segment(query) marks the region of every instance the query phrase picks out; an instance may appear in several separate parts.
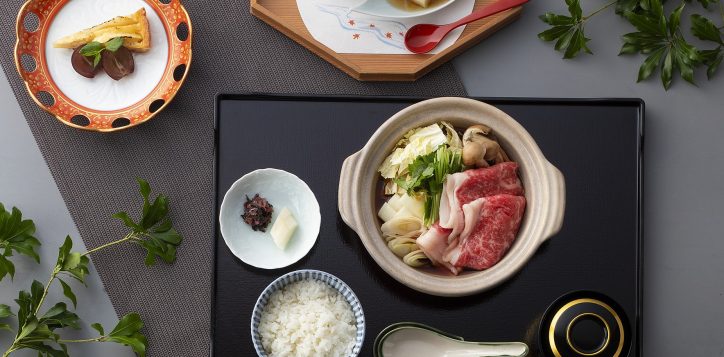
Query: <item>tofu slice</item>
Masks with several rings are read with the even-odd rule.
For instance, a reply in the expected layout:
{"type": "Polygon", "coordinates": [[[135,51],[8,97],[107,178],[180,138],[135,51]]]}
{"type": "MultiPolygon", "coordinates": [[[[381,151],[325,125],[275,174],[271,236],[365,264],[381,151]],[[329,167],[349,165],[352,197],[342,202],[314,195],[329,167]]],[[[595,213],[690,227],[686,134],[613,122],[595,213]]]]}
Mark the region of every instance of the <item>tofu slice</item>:
{"type": "Polygon", "coordinates": [[[274,243],[279,249],[284,250],[298,227],[298,223],[289,210],[285,207],[284,207],[275,221],[270,232],[274,243]]]}

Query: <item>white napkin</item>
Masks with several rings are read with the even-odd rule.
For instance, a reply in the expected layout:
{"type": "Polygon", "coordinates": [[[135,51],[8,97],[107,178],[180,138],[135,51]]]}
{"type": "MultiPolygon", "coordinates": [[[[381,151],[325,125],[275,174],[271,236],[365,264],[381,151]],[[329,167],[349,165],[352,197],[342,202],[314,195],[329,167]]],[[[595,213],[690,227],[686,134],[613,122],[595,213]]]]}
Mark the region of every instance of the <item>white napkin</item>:
{"type": "MultiPolygon", "coordinates": [[[[358,4],[360,0],[297,0],[298,9],[306,27],[316,40],[338,53],[404,54],[411,54],[404,46],[404,33],[413,25],[421,23],[444,24],[453,22],[471,13],[476,0],[458,0],[446,7],[431,14],[419,17],[403,19],[393,19],[367,15],[349,10],[354,6],[358,4]]],[[[449,34],[432,53],[437,53],[454,44],[464,30],[464,25],[449,34]]]]}

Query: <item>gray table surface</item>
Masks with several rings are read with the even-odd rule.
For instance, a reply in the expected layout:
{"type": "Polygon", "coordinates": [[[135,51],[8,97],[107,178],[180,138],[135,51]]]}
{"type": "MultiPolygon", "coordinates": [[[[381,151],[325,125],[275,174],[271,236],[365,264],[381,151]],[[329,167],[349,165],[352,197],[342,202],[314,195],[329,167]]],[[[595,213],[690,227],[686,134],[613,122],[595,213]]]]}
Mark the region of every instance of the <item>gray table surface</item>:
{"type": "MultiPolygon", "coordinates": [[[[639,97],[646,101],[645,192],[645,302],[644,344],[646,357],[675,356],[724,356],[724,240],[720,234],[724,226],[720,206],[724,199],[724,190],[720,186],[724,179],[724,99],[724,73],[716,80],[707,83],[701,72],[697,74],[699,88],[678,81],[669,92],[665,92],[657,80],[636,84],[635,79],[642,58],[635,56],[619,57],[620,35],[628,31],[627,23],[610,13],[593,18],[586,26],[592,40],[590,47],[596,55],[565,61],[560,59],[561,55],[535,37],[545,26],[535,17],[548,10],[563,11],[563,1],[537,1],[529,4],[518,21],[456,59],[454,63],[470,95],[497,97],[639,97]]],[[[0,198],[1,203],[20,207],[26,215],[36,221],[39,236],[45,243],[41,250],[42,264],[38,265],[23,258],[16,259],[18,272],[13,283],[0,282],[0,302],[12,301],[20,288],[26,288],[33,279],[44,280],[56,257],[58,247],[67,233],[73,236],[78,250],[82,250],[83,244],[30,132],[4,76],[0,73],[0,198]]],[[[92,269],[88,289],[74,285],[80,304],[78,313],[88,324],[95,321],[111,326],[117,319],[96,272],[92,269]]],[[[77,356],[132,356],[128,349],[109,344],[71,346],[77,356]]],[[[0,332],[0,346],[7,346],[8,337],[0,332]]],[[[51,296],[61,298],[58,289],[51,292],[51,296]]]]}

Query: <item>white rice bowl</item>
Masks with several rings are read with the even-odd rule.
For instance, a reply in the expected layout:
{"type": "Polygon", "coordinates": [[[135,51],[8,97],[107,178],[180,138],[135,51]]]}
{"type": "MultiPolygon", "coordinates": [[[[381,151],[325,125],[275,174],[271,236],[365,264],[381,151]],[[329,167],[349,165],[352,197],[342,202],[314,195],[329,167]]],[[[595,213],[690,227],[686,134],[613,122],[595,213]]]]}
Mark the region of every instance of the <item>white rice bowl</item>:
{"type": "Polygon", "coordinates": [[[344,282],[330,274],[314,270],[302,270],[283,275],[267,287],[258,300],[252,315],[252,337],[257,353],[263,357],[348,357],[353,357],[359,354],[364,338],[364,316],[359,302],[354,294],[344,282]]]}

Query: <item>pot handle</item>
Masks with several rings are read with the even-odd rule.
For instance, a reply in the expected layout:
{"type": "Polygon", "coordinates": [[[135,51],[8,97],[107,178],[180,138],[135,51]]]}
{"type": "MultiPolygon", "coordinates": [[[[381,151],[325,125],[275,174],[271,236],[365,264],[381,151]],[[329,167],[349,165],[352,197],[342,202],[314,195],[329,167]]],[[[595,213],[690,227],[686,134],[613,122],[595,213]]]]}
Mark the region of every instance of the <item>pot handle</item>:
{"type": "Polygon", "coordinates": [[[357,227],[353,219],[353,197],[352,186],[354,182],[354,172],[361,152],[358,152],[345,159],[342,165],[340,176],[338,192],[338,210],[343,221],[354,230],[357,231],[357,227]]]}
{"type": "Polygon", "coordinates": [[[547,165],[547,169],[551,178],[551,183],[549,189],[551,197],[550,207],[556,209],[549,213],[549,217],[543,231],[541,242],[543,242],[549,239],[560,231],[564,220],[566,200],[566,192],[565,179],[560,170],[548,162],[547,165]]]}

